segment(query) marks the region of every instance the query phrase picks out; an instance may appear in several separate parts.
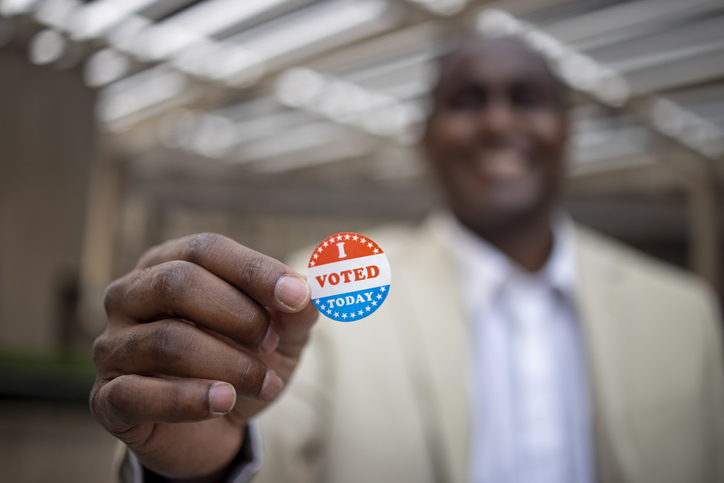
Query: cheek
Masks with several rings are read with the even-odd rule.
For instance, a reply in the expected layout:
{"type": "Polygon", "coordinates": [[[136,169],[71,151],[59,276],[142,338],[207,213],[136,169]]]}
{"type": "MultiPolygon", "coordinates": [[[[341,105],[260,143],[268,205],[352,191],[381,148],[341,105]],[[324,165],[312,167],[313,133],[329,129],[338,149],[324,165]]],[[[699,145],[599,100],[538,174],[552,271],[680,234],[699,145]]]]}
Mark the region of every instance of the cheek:
{"type": "Polygon", "coordinates": [[[547,113],[542,113],[538,115],[531,116],[530,124],[539,149],[543,149],[548,156],[560,157],[564,150],[567,138],[568,128],[567,122],[560,116],[547,113]]]}
{"type": "Polygon", "coordinates": [[[448,115],[438,120],[431,125],[429,136],[431,147],[433,151],[442,154],[464,148],[468,141],[474,137],[473,123],[465,116],[452,116],[448,115]]]}
{"type": "Polygon", "coordinates": [[[550,195],[558,191],[564,175],[564,157],[568,133],[568,123],[560,115],[539,115],[535,122],[531,124],[539,157],[542,179],[540,189],[550,195]]]}

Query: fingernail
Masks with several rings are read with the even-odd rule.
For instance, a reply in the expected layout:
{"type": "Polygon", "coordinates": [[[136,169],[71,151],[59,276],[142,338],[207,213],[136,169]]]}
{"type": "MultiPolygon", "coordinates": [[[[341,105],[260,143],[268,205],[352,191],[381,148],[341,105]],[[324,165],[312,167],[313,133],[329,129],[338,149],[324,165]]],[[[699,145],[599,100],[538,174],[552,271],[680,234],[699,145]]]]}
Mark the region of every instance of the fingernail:
{"type": "Polygon", "coordinates": [[[283,383],[279,376],[273,371],[269,369],[266,374],[260,394],[260,399],[265,402],[269,402],[273,400],[278,396],[281,391],[283,383]]]}
{"type": "Polygon", "coordinates": [[[293,309],[299,308],[302,303],[306,301],[309,292],[309,288],[307,283],[301,279],[293,276],[283,276],[277,283],[275,291],[277,299],[286,306],[293,309]]]}
{"type": "Polygon", "coordinates": [[[277,347],[280,338],[277,332],[270,327],[262,343],[260,348],[263,353],[267,354],[273,352],[277,347]]]}
{"type": "Polygon", "coordinates": [[[232,385],[224,382],[216,382],[210,387],[208,395],[210,410],[213,414],[220,415],[226,414],[234,407],[236,399],[236,391],[232,385]]]}

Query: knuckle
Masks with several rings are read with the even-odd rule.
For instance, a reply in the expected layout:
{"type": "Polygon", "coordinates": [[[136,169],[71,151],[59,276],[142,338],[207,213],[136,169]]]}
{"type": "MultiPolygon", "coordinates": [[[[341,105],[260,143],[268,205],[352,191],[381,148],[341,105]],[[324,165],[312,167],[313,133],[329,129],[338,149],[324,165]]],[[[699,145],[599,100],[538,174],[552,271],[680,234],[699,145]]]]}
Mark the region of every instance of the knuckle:
{"type": "Polygon", "coordinates": [[[193,267],[191,263],[184,261],[171,261],[155,267],[149,281],[149,285],[152,292],[168,303],[172,303],[180,298],[182,298],[190,286],[192,277],[193,267]]]}
{"type": "Polygon", "coordinates": [[[129,411],[128,404],[134,401],[129,401],[126,396],[128,392],[125,384],[123,378],[117,378],[106,385],[103,389],[103,401],[98,403],[101,409],[103,415],[106,419],[123,420],[129,419],[129,411]]]}
{"type": "Polygon", "coordinates": [[[111,337],[107,331],[100,335],[93,343],[93,358],[98,372],[107,375],[112,374],[117,372],[119,367],[123,367],[139,356],[139,345],[144,338],[140,337],[134,330],[129,331],[124,331],[124,335],[117,337],[111,337]]]}
{"type": "Polygon", "coordinates": [[[144,341],[145,349],[149,358],[157,360],[162,360],[170,367],[175,367],[193,348],[193,344],[191,331],[187,330],[188,326],[180,323],[156,323],[156,327],[151,337],[144,341]]]}
{"type": "Polygon", "coordinates": [[[89,407],[91,414],[94,419],[100,423],[101,414],[98,407],[98,396],[100,387],[97,380],[89,395],[89,407]]]}
{"type": "Polygon", "coordinates": [[[109,343],[107,334],[105,332],[94,340],[92,350],[93,359],[96,366],[99,371],[108,359],[108,357],[111,351],[111,344],[109,343]]]}
{"type": "Polygon", "coordinates": [[[93,358],[98,371],[106,375],[112,375],[121,372],[126,372],[129,367],[136,367],[144,361],[162,361],[169,368],[177,367],[194,349],[193,332],[187,324],[169,321],[161,321],[142,325],[142,330],[126,330],[121,337],[112,338],[105,333],[97,338],[93,346],[93,358]]]}
{"type": "Polygon", "coordinates": [[[111,314],[117,306],[121,297],[123,290],[123,278],[119,278],[110,283],[106,288],[104,294],[104,307],[107,314],[111,314]]]}
{"type": "Polygon", "coordinates": [[[190,240],[183,251],[182,258],[192,263],[198,263],[207,258],[209,253],[212,252],[223,236],[213,233],[206,232],[191,236],[190,240]]]}
{"type": "Polygon", "coordinates": [[[170,391],[167,398],[165,410],[171,419],[176,420],[184,419],[191,412],[195,409],[191,403],[185,398],[182,390],[177,387],[170,391]]]}
{"type": "Polygon", "coordinates": [[[241,361],[237,368],[236,375],[236,379],[241,383],[236,387],[247,388],[248,395],[257,396],[261,390],[266,373],[266,368],[259,362],[253,358],[249,357],[241,361]]]}
{"type": "Polygon", "coordinates": [[[254,252],[244,259],[243,264],[240,271],[243,283],[249,286],[262,284],[270,280],[270,272],[266,257],[260,253],[254,252]]]}
{"type": "Polygon", "coordinates": [[[247,341],[257,346],[261,345],[268,330],[271,318],[269,314],[266,310],[255,304],[242,307],[238,314],[240,318],[239,326],[244,327],[244,333],[247,341]]]}
{"type": "Polygon", "coordinates": [[[89,402],[91,414],[97,422],[112,434],[119,434],[125,427],[121,422],[127,416],[126,401],[125,393],[127,392],[124,383],[123,378],[117,378],[103,385],[96,384],[93,389],[90,395],[89,402]]]}

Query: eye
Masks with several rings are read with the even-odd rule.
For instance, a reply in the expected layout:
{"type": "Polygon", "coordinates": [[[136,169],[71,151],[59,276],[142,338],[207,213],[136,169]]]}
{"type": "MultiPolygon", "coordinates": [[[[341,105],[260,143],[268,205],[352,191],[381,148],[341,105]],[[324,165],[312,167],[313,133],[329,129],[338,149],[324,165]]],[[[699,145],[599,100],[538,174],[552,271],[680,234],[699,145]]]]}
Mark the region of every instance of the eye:
{"type": "Polygon", "coordinates": [[[487,93],[482,89],[472,86],[460,88],[449,97],[448,107],[453,110],[464,111],[481,109],[480,108],[486,104],[487,93]]]}
{"type": "Polygon", "coordinates": [[[510,93],[510,101],[512,106],[523,109],[535,109],[549,107],[552,103],[552,99],[550,93],[543,86],[532,84],[520,84],[512,86],[510,93]]]}

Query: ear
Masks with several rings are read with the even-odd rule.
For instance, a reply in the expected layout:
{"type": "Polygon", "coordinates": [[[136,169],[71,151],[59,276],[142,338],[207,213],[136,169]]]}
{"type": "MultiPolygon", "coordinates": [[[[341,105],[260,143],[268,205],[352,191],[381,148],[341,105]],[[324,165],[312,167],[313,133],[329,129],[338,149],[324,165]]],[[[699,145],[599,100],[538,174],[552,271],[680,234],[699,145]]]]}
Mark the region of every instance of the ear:
{"type": "Polygon", "coordinates": [[[419,140],[417,144],[417,149],[421,157],[425,159],[424,160],[428,165],[430,162],[432,141],[431,138],[431,127],[430,129],[431,118],[427,117],[420,127],[421,133],[419,140]]]}
{"type": "Polygon", "coordinates": [[[416,147],[419,159],[418,161],[426,171],[433,173],[437,170],[434,151],[435,140],[434,129],[434,121],[435,123],[434,113],[430,113],[420,127],[421,131],[421,135],[416,147]]]}
{"type": "Polygon", "coordinates": [[[432,135],[433,125],[435,121],[435,116],[434,107],[430,104],[427,108],[427,115],[424,121],[421,126],[421,130],[422,130],[419,142],[419,146],[422,151],[427,155],[430,149],[432,142],[432,135]]]}
{"type": "Polygon", "coordinates": [[[567,142],[571,141],[570,140],[571,136],[570,137],[572,126],[571,111],[568,109],[563,109],[560,114],[560,121],[562,125],[561,131],[567,142]]]}

